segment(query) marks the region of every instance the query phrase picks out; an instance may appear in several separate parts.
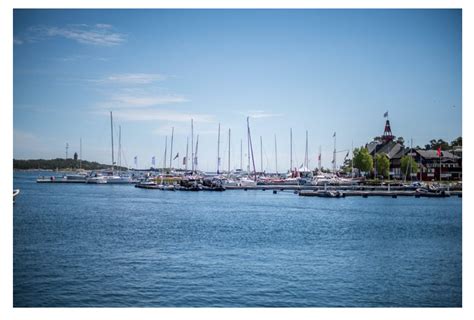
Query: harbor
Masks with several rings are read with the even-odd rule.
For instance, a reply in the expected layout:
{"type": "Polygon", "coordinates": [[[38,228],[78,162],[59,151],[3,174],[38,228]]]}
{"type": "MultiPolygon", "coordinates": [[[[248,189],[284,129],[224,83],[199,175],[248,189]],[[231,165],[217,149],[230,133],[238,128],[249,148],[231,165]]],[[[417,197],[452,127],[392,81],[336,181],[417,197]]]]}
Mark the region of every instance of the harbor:
{"type": "MultiPolygon", "coordinates": [[[[194,145],[194,124],[191,118],[191,168],[188,168],[189,144],[186,145],[186,154],[183,158],[182,168],[173,168],[173,160],[179,157],[179,152],[173,157],[174,127],[170,141],[169,165],[168,167],[168,143],[165,144],[163,163],[163,167],[140,170],[122,167],[122,154],[121,131],[119,126],[119,148],[115,155],[113,113],[110,111],[111,165],[108,169],[96,170],[87,170],[81,169],[60,174],[45,175],[37,177],[36,182],[41,184],[48,183],[71,184],[77,183],[92,184],[127,184],[143,189],[151,189],[167,191],[200,191],[257,190],[278,192],[291,191],[299,196],[340,198],[357,196],[365,198],[375,196],[396,198],[408,196],[417,197],[432,197],[443,198],[453,196],[462,197],[461,165],[462,157],[438,148],[436,157],[431,158],[430,150],[417,150],[403,146],[403,142],[392,134],[390,120],[386,119],[384,130],[379,140],[367,144],[365,148],[348,150],[342,166],[337,167],[336,131],[334,133],[333,170],[324,170],[321,165],[321,150],[318,156],[319,163],[317,167],[310,169],[308,132],[306,130],[304,162],[298,167],[294,167],[292,155],[290,159],[290,169],[284,173],[263,171],[263,152],[262,137],[260,137],[260,172],[256,169],[249,116],[246,120],[247,132],[247,170],[242,170],[243,161],[242,142],[240,153],[240,168],[231,170],[231,129],[228,130],[227,159],[227,170],[222,169],[220,146],[221,146],[221,127],[219,123],[217,133],[217,164],[215,172],[205,172],[197,168],[198,158],[199,134],[194,145]],[[374,167],[365,167],[359,164],[357,158],[365,149],[368,159],[375,162],[374,167]],[[384,168],[377,164],[377,159],[388,161],[384,168]],[[444,159],[445,169],[452,173],[442,173],[444,159]],[[423,166],[430,173],[423,174],[423,166]],[[409,165],[402,166],[403,161],[409,165]]],[[[277,140],[275,135],[274,155],[275,169],[278,168],[277,140]]],[[[293,152],[293,133],[290,127],[290,156],[293,152]]],[[[79,166],[82,159],[75,154],[74,159],[79,161],[79,166]]],[[[388,111],[383,116],[388,119],[388,111]]],[[[155,156],[151,163],[155,166],[155,156]]]]}
{"type": "Polygon", "coordinates": [[[43,319],[69,318],[62,310],[70,310],[74,317],[88,319],[93,312],[97,317],[166,319],[182,316],[180,308],[195,319],[239,318],[237,307],[256,310],[255,318],[331,318],[334,311],[350,318],[369,310],[368,320],[378,319],[382,310],[395,318],[406,317],[405,307],[431,318],[448,318],[442,309],[464,316],[468,291],[469,231],[469,194],[465,195],[469,157],[463,157],[463,139],[469,139],[463,88],[468,45],[463,42],[470,11],[462,5],[376,8],[340,8],[317,3],[309,8],[264,8],[257,4],[197,9],[164,5],[127,9],[61,8],[14,8],[8,10],[8,77],[13,87],[5,102],[6,158],[12,158],[13,180],[3,179],[13,190],[1,228],[6,240],[4,247],[6,306],[13,318],[34,313],[43,319]],[[90,308],[110,309],[114,315],[98,313],[90,308]],[[230,318],[210,308],[229,309],[230,318]],[[300,308],[295,314],[287,308],[300,308]]]}

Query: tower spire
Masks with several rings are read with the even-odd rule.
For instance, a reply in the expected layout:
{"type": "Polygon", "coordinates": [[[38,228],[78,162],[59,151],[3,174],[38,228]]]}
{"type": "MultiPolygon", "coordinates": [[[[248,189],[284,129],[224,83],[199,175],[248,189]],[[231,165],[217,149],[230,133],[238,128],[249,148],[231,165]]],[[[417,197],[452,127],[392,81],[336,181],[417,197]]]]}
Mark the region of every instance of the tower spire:
{"type": "Polygon", "coordinates": [[[395,137],[392,133],[390,123],[388,119],[387,118],[386,122],[383,135],[382,134],[382,139],[384,142],[388,142],[393,140],[395,137]]]}

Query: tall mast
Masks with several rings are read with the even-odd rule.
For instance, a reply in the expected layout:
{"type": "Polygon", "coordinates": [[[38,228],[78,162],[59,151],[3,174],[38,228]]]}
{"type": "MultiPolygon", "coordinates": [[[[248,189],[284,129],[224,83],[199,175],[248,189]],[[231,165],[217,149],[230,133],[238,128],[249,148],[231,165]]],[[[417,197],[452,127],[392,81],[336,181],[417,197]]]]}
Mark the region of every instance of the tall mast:
{"type": "Polygon", "coordinates": [[[114,170],[114,163],[115,165],[114,158],[114,150],[113,133],[113,123],[112,110],[110,113],[111,132],[111,139],[112,153],[111,151],[112,159],[112,173],[114,170]]]}
{"type": "Polygon", "coordinates": [[[248,156],[247,173],[249,177],[250,175],[250,138],[249,121],[249,117],[247,117],[247,138],[248,150],[247,154],[248,156]]]}
{"type": "Polygon", "coordinates": [[[334,138],[334,142],[333,159],[333,172],[335,175],[336,171],[336,167],[337,169],[336,162],[336,133],[335,131],[333,136],[334,138]]]}
{"type": "Polygon", "coordinates": [[[185,171],[189,170],[188,169],[188,149],[189,141],[189,137],[187,137],[186,150],[185,165],[185,171]]]}
{"type": "Polygon", "coordinates": [[[261,171],[263,174],[263,151],[262,136],[260,136],[260,149],[261,153],[260,151],[261,155],[260,153],[261,157],[261,171]]]}
{"type": "Polygon", "coordinates": [[[243,168],[243,142],[241,138],[240,143],[240,170],[244,169],[243,168]]]}
{"type": "Polygon", "coordinates": [[[292,154],[293,156],[292,149],[292,128],[290,128],[290,173],[293,169],[293,163],[292,154]]]}
{"type": "Polygon", "coordinates": [[[198,161],[198,145],[199,139],[199,135],[198,133],[196,141],[195,156],[195,167],[197,171],[198,161]]]}
{"type": "Polygon", "coordinates": [[[79,162],[79,166],[81,170],[82,166],[82,138],[80,138],[80,151],[79,160],[80,160],[79,162]]]}
{"type": "Polygon", "coordinates": [[[192,152],[191,150],[192,158],[192,173],[194,173],[194,140],[193,123],[193,119],[191,119],[191,142],[192,152]]]}
{"type": "Polygon", "coordinates": [[[218,125],[218,132],[217,149],[217,174],[219,174],[220,160],[220,122],[218,125]]]}
{"type": "Polygon", "coordinates": [[[167,135],[165,138],[165,149],[164,154],[163,169],[166,169],[167,155],[167,135]]]}
{"type": "Polygon", "coordinates": [[[231,145],[230,147],[231,135],[231,130],[229,127],[228,136],[228,175],[230,175],[230,151],[231,145]]]}
{"type": "Polygon", "coordinates": [[[308,132],[306,129],[306,138],[305,155],[305,159],[304,161],[306,170],[308,167],[309,169],[308,156],[308,132]]]}
{"type": "Polygon", "coordinates": [[[248,134],[249,144],[249,148],[252,155],[252,162],[254,174],[254,180],[257,181],[256,171],[255,166],[255,162],[254,157],[252,144],[250,130],[249,121],[249,117],[247,117],[248,134]]]}
{"type": "MultiPolygon", "coordinates": [[[[412,159],[413,149],[413,140],[411,137],[410,152],[410,160],[409,165],[410,169],[409,173],[410,171],[410,181],[412,181],[412,172],[413,170],[412,165],[413,157],[412,159]]],[[[441,170],[440,172],[440,182],[441,180],[441,170]]],[[[441,161],[440,163],[440,170],[441,168],[441,161]]]]}
{"type": "Polygon", "coordinates": [[[117,157],[118,155],[118,165],[120,169],[118,170],[121,170],[121,126],[119,126],[119,140],[118,153],[117,157]]]}
{"type": "Polygon", "coordinates": [[[274,136],[274,143],[275,141],[274,145],[275,149],[274,147],[275,153],[275,171],[278,175],[278,169],[277,154],[277,144],[276,133],[274,136]]]}
{"type": "Polygon", "coordinates": [[[172,167],[173,152],[173,148],[174,132],[174,127],[172,127],[171,143],[170,148],[170,170],[172,167]]]}

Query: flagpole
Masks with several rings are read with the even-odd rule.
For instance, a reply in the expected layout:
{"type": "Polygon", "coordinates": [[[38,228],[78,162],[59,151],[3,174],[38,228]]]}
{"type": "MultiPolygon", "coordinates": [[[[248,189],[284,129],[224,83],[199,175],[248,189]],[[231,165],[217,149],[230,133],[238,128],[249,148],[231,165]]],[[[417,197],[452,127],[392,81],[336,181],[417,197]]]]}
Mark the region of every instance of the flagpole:
{"type": "Polygon", "coordinates": [[[439,182],[441,186],[441,157],[442,153],[441,151],[441,147],[439,147],[439,157],[440,163],[439,178],[439,182]]]}
{"type": "Polygon", "coordinates": [[[353,141],[352,139],[351,146],[351,178],[354,178],[353,169],[353,156],[354,158],[353,149],[353,141]]]}
{"type": "Polygon", "coordinates": [[[174,132],[174,127],[172,127],[171,143],[170,148],[170,171],[172,167],[173,152],[173,148],[174,132]]]}
{"type": "Polygon", "coordinates": [[[321,145],[319,146],[319,150],[318,165],[319,170],[320,174],[322,172],[321,169],[322,169],[321,164],[321,145]]]}

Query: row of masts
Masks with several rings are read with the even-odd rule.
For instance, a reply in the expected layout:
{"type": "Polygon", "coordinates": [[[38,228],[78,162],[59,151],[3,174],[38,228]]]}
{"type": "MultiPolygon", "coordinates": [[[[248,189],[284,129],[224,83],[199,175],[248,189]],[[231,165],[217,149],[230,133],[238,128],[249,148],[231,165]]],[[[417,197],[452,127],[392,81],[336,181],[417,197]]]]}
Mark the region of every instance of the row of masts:
{"type": "MultiPolygon", "coordinates": [[[[247,173],[253,172],[254,174],[257,172],[255,164],[255,159],[253,149],[251,132],[250,130],[249,117],[247,117],[247,173]]],[[[196,146],[194,150],[194,123],[192,118],[191,121],[191,146],[192,160],[191,171],[194,172],[197,170],[197,153],[199,134],[197,136],[196,146]]],[[[217,150],[216,173],[218,174],[222,173],[222,162],[220,146],[221,146],[221,123],[218,124],[217,139],[217,150]]],[[[231,160],[231,130],[229,127],[228,132],[228,146],[227,150],[228,154],[227,159],[227,172],[231,172],[230,158],[231,160]]],[[[306,129],[305,153],[303,165],[304,169],[309,169],[308,137],[308,132],[306,129]]],[[[290,170],[293,170],[293,139],[292,128],[290,128],[290,170]]],[[[277,138],[275,133],[274,138],[275,170],[278,174],[278,159],[277,138]]],[[[263,157],[263,139],[260,135],[260,172],[264,172],[263,157]]],[[[188,163],[189,137],[187,137],[186,144],[186,155],[183,160],[183,164],[187,172],[188,168],[188,163]]],[[[240,170],[243,170],[243,142],[241,138],[240,143],[240,170]]],[[[335,132],[334,135],[334,149],[333,158],[334,172],[336,169],[336,147],[335,132]]],[[[321,170],[321,146],[319,147],[318,166],[319,170],[321,170]]],[[[171,143],[171,151],[173,147],[174,127],[172,128],[171,143]]],[[[167,135],[165,138],[165,158],[166,160],[167,148],[167,135]]],[[[172,153],[170,156],[169,168],[173,168],[172,161],[172,153]]]]}
{"type": "MultiPolygon", "coordinates": [[[[256,170],[249,119],[247,116],[247,172],[250,176],[251,168],[256,178],[256,170]]],[[[119,126],[118,163],[115,162],[114,144],[113,117],[112,112],[110,112],[111,138],[111,147],[112,169],[114,172],[116,163],[121,168],[121,155],[122,151],[121,140],[121,126],[119,126]]],[[[191,118],[191,171],[194,172],[197,170],[198,160],[199,135],[196,136],[196,144],[194,144],[194,122],[191,118]]],[[[221,137],[221,126],[219,122],[218,127],[217,152],[217,168],[216,173],[220,175],[221,161],[220,153],[221,137]]],[[[173,159],[174,127],[172,127],[169,158],[169,168],[173,168],[173,161],[178,157],[179,153],[173,159]]],[[[309,167],[308,142],[308,132],[306,129],[305,153],[303,166],[306,171],[309,167]]],[[[230,167],[231,149],[231,130],[229,127],[228,132],[228,143],[227,172],[231,171],[230,167]]],[[[293,137],[292,128],[290,128],[290,170],[293,170],[293,137]]],[[[263,159],[263,139],[260,135],[260,172],[264,172],[263,159]]],[[[183,160],[183,164],[188,171],[189,151],[189,137],[187,137],[186,144],[186,155],[183,160]]],[[[274,138],[275,170],[278,174],[277,138],[275,133],[274,138]]],[[[168,136],[165,136],[165,143],[164,156],[163,163],[165,169],[168,158],[168,136]]],[[[336,132],[333,136],[334,139],[333,166],[334,173],[336,170],[336,132]]],[[[243,142],[241,138],[240,143],[240,170],[243,170],[243,142]]],[[[321,171],[321,147],[319,146],[318,167],[321,171]]],[[[81,140],[81,158],[82,160],[82,138],[81,140]]]]}

